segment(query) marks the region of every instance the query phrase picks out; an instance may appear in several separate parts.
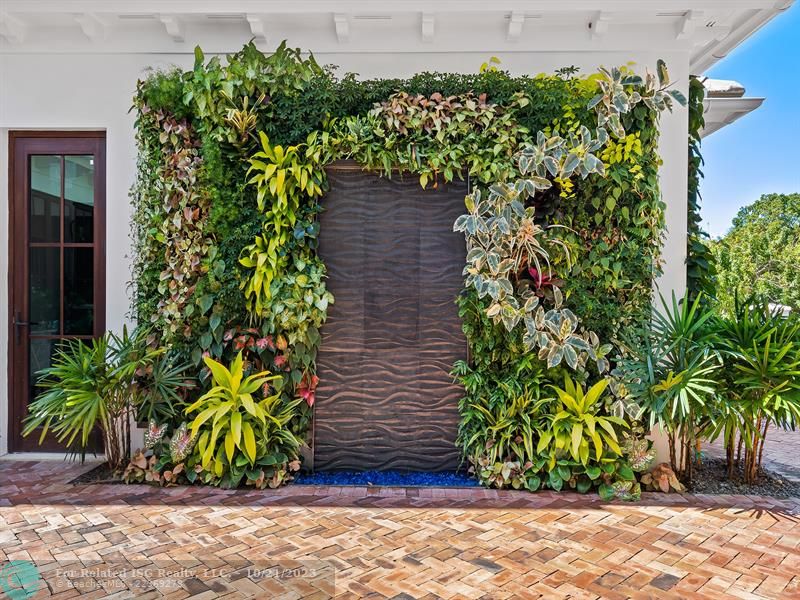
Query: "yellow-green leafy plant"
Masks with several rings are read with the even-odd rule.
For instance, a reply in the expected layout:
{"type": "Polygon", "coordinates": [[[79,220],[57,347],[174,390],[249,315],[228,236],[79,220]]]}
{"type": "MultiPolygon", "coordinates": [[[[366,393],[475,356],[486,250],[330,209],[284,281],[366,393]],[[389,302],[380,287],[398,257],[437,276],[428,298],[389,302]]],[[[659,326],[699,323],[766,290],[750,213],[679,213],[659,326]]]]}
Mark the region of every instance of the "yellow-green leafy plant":
{"type": "Polygon", "coordinates": [[[293,230],[300,216],[301,206],[305,200],[312,200],[322,195],[324,182],[324,172],[319,163],[322,150],[317,144],[308,145],[304,144],[292,146],[271,145],[269,139],[264,132],[259,132],[261,151],[257,152],[250,158],[249,183],[257,186],[257,207],[266,217],[262,234],[251,244],[242,249],[239,262],[253,272],[241,283],[252,314],[260,315],[272,297],[271,285],[274,280],[282,275],[289,262],[287,247],[292,240],[293,230]]]}
{"type": "Polygon", "coordinates": [[[232,131],[229,132],[229,141],[236,145],[242,146],[246,144],[257,124],[258,113],[257,112],[258,106],[264,103],[266,99],[266,94],[262,93],[251,106],[249,97],[244,95],[241,99],[241,106],[238,106],[223,90],[222,94],[229,102],[232,106],[226,111],[225,121],[230,127],[232,131]]]}
{"type": "Polygon", "coordinates": [[[555,466],[558,458],[566,455],[586,466],[590,460],[601,462],[604,458],[615,462],[622,454],[615,426],[628,429],[628,424],[619,417],[599,414],[602,407],[601,397],[608,385],[608,379],[602,379],[585,392],[582,385],[566,376],[563,388],[552,386],[557,395],[557,406],[551,417],[551,429],[542,433],[538,443],[537,450],[548,454],[551,467],[555,466]]]}
{"type": "MultiPolygon", "coordinates": [[[[264,467],[298,470],[297,453],[302,441],[287,427],[296,414],[296,409],[301,400],[284,401],[279,393],[268,395],[269,383],[278,378],[264,371],[245,377],[242,356],[239,352],[229,368],[210,358],[204,359],[212,378],[212,388],[184,411],[189,415],[195,415],[190,425],[192,437],[197,439],[195,454],[201,467],[208,475],[208,481],[235,488],[245,475],[250,482],[272,480],[265,477],[264,467]]],[[[284,471],[277,480],[277,484],[283,483],[287,475],[284,471]]]]}
{"type": "Polygon", "coordinates": [[[608,379],[602,379],[585,391],[581,383],[573,381],[569,376],[565,376],[564,388],[551,386],[556,393],[550,413],[546,417],[548,424],[544,426],[536,450],[545,460],[546,484],[553,489],[560,490],[565,483],[583,493],[597,485],[599,495],[604,499],[634,499],[638,497],[640,490],[633,471],[624,456],[615,427],[627,429],[629,425],[621,418],[603,414],[602,396],[608,385],[608,379]]]}
{"type": "MultiPolygon", "coordinates": [[[[270,220],[275,233],[285,243],[285,238],[281,237],[287,228],[294,225],[300,199],[304,196],[314,198],[322,195],[322,181],[318,164],[312,160],[306,151],[308,147],[304,144],[292,146],[271,145],[268,136],[263,132],[259,132],[262,150],[254,154],[250,160],[248,175],[255,173],[248,182],[257,186],[257,206],[270,220]]],[[[312,147],[311,152],[312,158],[314,151],[312,147]]]]}

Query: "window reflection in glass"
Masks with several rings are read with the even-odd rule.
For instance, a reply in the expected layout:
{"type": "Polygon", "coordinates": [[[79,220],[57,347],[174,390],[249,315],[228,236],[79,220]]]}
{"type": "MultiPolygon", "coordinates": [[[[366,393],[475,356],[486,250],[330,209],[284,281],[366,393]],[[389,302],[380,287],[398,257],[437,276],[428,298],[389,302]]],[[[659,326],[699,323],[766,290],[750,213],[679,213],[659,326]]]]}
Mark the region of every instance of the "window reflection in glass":
{"type": "Polygon", "coordinates": [[[30,157],[30,186],[29,219],[30,238],[31,242],[61,242],[60,229],[61,168],[61,156],[53,155],[36,155],[30,157]]]}
{"type": "Polygon", "coordinates": [[[56,247],[32,247],[29,253],[29,310],[30,332],[45,335],[54,335],[59,333],[60,306],[60,249],[56,247]]]}
{"type": "Polygon", "coordinates": [[[64,230],[65,242],[84,243],[91,243],[93,239],[94,180],[94,158],[90,156],[65,156],[64,165],[64,195],[65,199],[64,208],[64,230]]]}
{"type": "Polygon", "coordinates": [[[93,295],[94,283],[94,265],[92,248],[64,248],[64,334],[71,335],[92,335],[94,326],[94,299],[93,295]]]}

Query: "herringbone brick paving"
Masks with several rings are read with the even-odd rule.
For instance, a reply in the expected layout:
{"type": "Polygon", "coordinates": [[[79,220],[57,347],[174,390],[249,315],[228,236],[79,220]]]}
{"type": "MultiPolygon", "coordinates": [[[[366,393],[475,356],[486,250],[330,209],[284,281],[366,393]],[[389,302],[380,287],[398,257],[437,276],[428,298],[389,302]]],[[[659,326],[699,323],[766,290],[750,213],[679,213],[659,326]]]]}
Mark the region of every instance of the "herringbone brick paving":
{"type": "Polygon", "coordinates": [[[36,597],[71,598],[94,588],[87,597],[247,598],[402,598],[800,598],[800,501],[751,497],[647,494],[639,504],[601,502],[597,497],[572,494],[501,492],[477,489],[425,489],[292,486],[274,491],[231,491],[192,487],[161,489],[144,486],[68,484],[82,468],[62,462],[0,461],[0,560],[34,560],[47,585],[36,597]],[[144,587],[134,568],[152,575],[159,568],[173,573],[144,587]],[[77,564],[96,568],[82,574],[62,566],[77,564]],[[98,564],[114,567],[110,572],[97,572],[98,564]]]}

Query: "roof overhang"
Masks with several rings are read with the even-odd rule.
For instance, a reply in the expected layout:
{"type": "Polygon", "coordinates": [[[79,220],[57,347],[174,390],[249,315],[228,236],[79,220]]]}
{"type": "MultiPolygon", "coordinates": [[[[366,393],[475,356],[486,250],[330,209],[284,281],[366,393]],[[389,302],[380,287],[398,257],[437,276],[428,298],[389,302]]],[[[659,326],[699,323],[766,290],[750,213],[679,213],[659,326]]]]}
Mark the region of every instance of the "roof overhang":
{"type": "Polygon", "coordinates": [[[702,131],[702,137],[706,137],[718,130],[730,124],[761,106],[765,98],[749,98],[745,97],[739,98],[712,98],[704,100],[705,110],[704,115],[705,125],[702,131]]]}
{"type": "Polygon", "coordinates": [[[319,53],[379,52],[503,52],[688,51],[693,73],[701,73],[791,4],[792,0],[544,0],[403,0],[194,0],[4,0],[0,6],[0,53],[56,52],[114,52],[189,53],[198,42],[209,52],[230,52],[252,37],[266,50],[282,40],[319,53]]]}
{"type": "Polygon", "coordinates": [[[705,125],[701,133],[703,138],[730,124],[761,106],[765,98],[745,97],[745,87],[737,81],[706,78],[701,81],[705,89],[704,112],[705,125]]]}

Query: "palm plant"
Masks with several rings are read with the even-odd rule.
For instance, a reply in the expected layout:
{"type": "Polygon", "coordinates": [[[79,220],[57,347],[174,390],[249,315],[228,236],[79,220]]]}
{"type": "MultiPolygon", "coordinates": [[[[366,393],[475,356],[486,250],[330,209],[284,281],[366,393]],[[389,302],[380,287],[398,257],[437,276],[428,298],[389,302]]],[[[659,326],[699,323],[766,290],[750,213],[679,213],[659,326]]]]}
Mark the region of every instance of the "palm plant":
{"type": "Polygon", "coordinates": [[[686,483],[691,483],[696,443],[700,425],[715,416],[715,397],[718,387],[719,356],[713,349],[713,329],[709,326],[713,313],[703,306],[702,295],[691,301],[686,296],[679,302],[673,293],[671,305],[662,298],[662,311],[655,314],[652,326],[635,340],[629,340],[626,354],[619,362],[615,374],[621,378],[645,414],[649,415],[650,427],[660,425],[668,435],[671,468],[686,483]]]}
{"type": "Polygon", "coordinates": [[[737,462],[744,444],[743,474],[746,483],[753,484],[760,468],[767,435],[770,425],[794,428],[800,418],[800,321],[795,317],[784,317],[779,311],[771,310],[766,303],[748,301],[740,303],[736,298],[733,317],[718,319],[719,344],[725,358],[724,372],[727,391],[728,406],[723,424],[712,431],[712,436],[723,434],[727,450],[729,478],[734,473],[734,448],[738,434],[737,462]]]}
{"type": "MultiPolygon", "coordinates": [[[[177,397],[177,389],[189,385],[183,377],[179,380],[174,375],[168,379],[159,379],[159,386],[152,386],[139,379],[141,375],[152,370],[164,353],[164,348],[151,348],[146,344],[147,330],[137,329],[131,335],[124,327],[122,335],[118,336],[110,332],[88,343],[78,340],[67,340],[56,350],[50,366],[39,373],[38,386],[44,391],[30,404],[23,431],[26,436],[40,428],[40,444],[51,431],[58,441],[72,450],[85,452],[93,430],[98,427],[102,434],[107,462],[112,471],[116,472],[123,468],[130,453],[130,420],[137,408],[148,403],[154,406],[162,404],[155,399],[161,395],[168,400],[177,397]]],[[[178,372],[182,374],[182,368],[173,366],[178,372]]]]}

